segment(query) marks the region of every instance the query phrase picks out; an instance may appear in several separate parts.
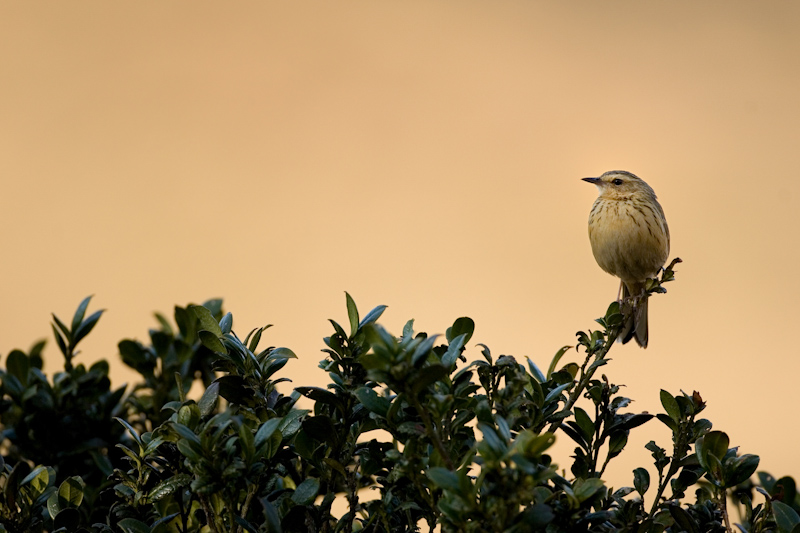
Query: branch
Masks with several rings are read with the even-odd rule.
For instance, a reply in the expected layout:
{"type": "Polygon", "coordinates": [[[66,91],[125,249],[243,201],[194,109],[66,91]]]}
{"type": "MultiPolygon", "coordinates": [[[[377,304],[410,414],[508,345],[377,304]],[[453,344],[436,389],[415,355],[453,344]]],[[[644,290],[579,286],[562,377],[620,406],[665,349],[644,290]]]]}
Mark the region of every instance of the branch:
{"type": "MultiPolygon", "coordinates": [[[[611,304],[617,304],[619,308],[615,310],[610,306],[604,318],[596,320],[605,328],[601,335],[605,337],[600,346],[596,347],[591,344],[592,337],[588,337],[581,342],[587,349],[587,355],[580,369],[580,377],[576,387],[571,391],[564,409],[571,412],[574,405],[581,396],[588,385],[597,369],[602,365],[595,366],[587,372],[586,368],[593,355],[595,362],[604,360],[616,340],[625,321],[623,316],[622,320],[615,319],[613,324],[609,325],[607,320],[616,314],[622,314],[624,307],[618,301],[611,304]]],[[[662,270],[660,279],[648,279],[646,285],[646,293],[648,297],[653,294],[667,292],[661,285],[674,280],[674,266],[683,261],[679,258],[675,258],[662,270]]],[[[554,433],[561,425],[561,419],[550,424],[548,432],[554,433]]],[[[579,336],[586,334],[579,331],[579,336]]],[[[631,298],[638,298],[638,295],[631,298]]]]}
{"type": "MultiPolygon", "coordinates": [[[[577,385],[572,391],[565,406],[565,410],[571,411],[574,405],[580,397],[590,382],[594,374],[600,366],[596,366],[587,372],[586,368],[593,355],[596,361],[603,360],[606,356],[619,335],[620,325],[611,327],[608,331],[607,337],[603,344],[597,352],[589,352],[580,369],[580,378],[577,385]]],[[[561,425],[561,419],[552,423],[547,432],[554,433],[561,425]]]]}

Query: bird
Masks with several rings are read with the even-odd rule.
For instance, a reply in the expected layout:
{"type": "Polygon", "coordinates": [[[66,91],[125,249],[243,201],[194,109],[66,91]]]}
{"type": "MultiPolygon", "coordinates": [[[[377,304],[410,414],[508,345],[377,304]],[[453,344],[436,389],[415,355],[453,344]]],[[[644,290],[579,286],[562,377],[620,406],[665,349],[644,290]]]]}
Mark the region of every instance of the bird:
{"type": "Polygon", "coordinates": [[[642,349],[648,346],[648,295],[646,291],[646,279],[655,277],[668,259],[670,247],[670,236],[666,218],[654,191],[645,181],[628,171],[614,170],[603,173],[600,177],[581,178],[597,186],[599,194],[591,209],[588,224],[588,232],[593,254],[599,266],[606,272],[620,278],[621,309],[625,319],[618,337],[625,344],[633,338],[642,349]]]}

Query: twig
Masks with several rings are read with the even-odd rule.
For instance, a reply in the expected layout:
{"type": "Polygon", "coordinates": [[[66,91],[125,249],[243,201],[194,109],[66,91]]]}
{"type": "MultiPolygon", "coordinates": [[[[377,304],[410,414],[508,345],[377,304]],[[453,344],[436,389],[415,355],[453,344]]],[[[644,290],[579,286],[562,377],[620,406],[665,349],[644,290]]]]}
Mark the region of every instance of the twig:
{"type": "MultiPolygon", "coordinates": [[[[257,486],[253,484],[248,489],[247,495],[244,503],[241,509],[241,518],[246,520],[246,516],[252,499],[257,489],[257,486]]],[[[243,533],[243,526],[239,525],[237,529],[237,533],[243,533]]]]}
{"type": "Polygon", "coordinates": [[[207,523],[212,533],[219,533],[218,529],[217,529],[214,515],[210,508],[206,497],[202,495],[199,499],[204,511],[206,517],[207,523]]]}
{"type": "MultiPolygon", "coordinates": [[[[586,372],[586,368],[593,355],[589,353],[580,369],[580,379],[577,386],[571,393],[565,406],[565,410],[570,411],[588,385],[599,366],[597,366],[586,372]]],[[[611,328],[604,344],[600,350],[594,353],[595,361],[604,359],[619,335],[619,325],[611,328]]],[[[548,429],[548,432],[553,433],[561,426],[561,420],[553,422],[548,429]]]]}
{"type": "Polygon", "coordinates": [[[715,491],[717,498],[719,507],[723,517],[727,533],[733,533],[730,522],[727,509],[727,489],[721,489],[721,495],[719,490],[715,491]]]}
{"type": "Polygon", "coordinates": [[[444,446],[438,431],[434,426],[428,414],[419,401],[415,394],[412,393],[410,396],[412,404],[422,418],[428,435],[433,441],[434,445],[439,452],[445,464],[450,471],[454,470],[454,466],[448,453],[444,446]]]}

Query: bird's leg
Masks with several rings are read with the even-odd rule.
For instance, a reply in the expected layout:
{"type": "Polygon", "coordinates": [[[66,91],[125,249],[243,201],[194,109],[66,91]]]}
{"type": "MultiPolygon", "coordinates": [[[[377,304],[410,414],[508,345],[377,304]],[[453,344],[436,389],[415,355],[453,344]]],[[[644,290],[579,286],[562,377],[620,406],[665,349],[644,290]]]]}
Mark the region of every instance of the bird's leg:
{"type": "Polygon", "coordinates": [[[639,294],[635,295],[636,303],[640,302],[647,297],[647,294],[646,285],[643,285],[641,290],[639,294]]]}

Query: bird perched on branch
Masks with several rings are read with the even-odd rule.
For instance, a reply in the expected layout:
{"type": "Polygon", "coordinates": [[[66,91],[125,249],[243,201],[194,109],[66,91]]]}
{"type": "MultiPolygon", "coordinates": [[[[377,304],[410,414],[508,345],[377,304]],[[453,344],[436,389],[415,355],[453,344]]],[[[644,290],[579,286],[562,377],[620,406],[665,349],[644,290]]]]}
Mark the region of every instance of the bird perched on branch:
{"type": "Polygon", "coordinates": [[[595,184],[599,190],[599,195],[592,207],[589,218],[588,231],[594,257],[601,269],[621,279],[621,308],[625,318],[625,323],[618,337],[626,344],[633,337],[641,347],[646,348],[648,343],[648,296],[646,290],[646,280],[656,276],[667,260],[670,246],[670,236],[663,210],[652,188],[645,182],[631,172],[617,170],[606,172],[599,177],[583,178],[587,182],[595,184]]]}

